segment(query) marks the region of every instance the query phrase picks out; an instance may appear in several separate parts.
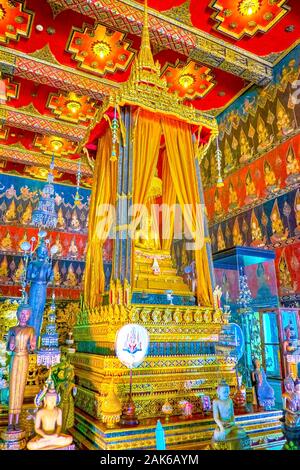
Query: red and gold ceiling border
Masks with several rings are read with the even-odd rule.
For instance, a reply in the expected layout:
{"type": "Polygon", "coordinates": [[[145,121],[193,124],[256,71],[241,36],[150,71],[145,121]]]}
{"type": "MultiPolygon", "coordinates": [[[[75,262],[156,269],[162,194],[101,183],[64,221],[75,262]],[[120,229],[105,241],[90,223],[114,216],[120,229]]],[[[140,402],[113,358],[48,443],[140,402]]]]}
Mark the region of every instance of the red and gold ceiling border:
{"type": "Polygon", "coordinates": [[[0,113],[1,122],[10,126],[43,134],[55,134],[63,138],[66,138],[72,141],[77,142],[81,141],[85,136],[86,132],[86,127],[78,126],[71,124],[67,125],[57,121],[53,118],[42,115],[35,109],[33,105],[22,108],[12,108],[8,106],[1,106],[0,113]]]}
{"type": "MultiPolygon", "coordinates": [[[[154,10],[150,9],[150,25],[152,45],[160,50],[162,48],[171,49],[201,63],[227,71],[259,85],[266,85],[272,78],[272,63],[247,51],[197,29],[181,23],[154,10]]],[[[126,0],[126,3],[121,0],[97,0],[97,2],[88,2],[84,0],[47,0],[50,5],[56,4],[65,9],[71,9],[88,16],[109,27],[136,35],[141,35],[143,20],[143,5],[131,0],[126,0]]]]}
{"type": "Polygon", "coordinates": [[[77,148],[77,144],[66,139],[59,137],[56,135],[36,135],[33,142],[34,147],[38,148],[41,151],[46,155],[53,155],[58,157],[72,155],[76,154],[77,148]]]}
{"type": "MultiPolygon", "coordinates": [[[[11,161],[23,164],[33,165],[38,166],[49,169],[52,157],[35,152],[13,146],[4,145],[0,144],[0,158],[4,160],[11,161]]],[[[68,173],[77,174],[78,168],[78,164],[75,160],[65,159],[61,157],[55,161],[55,167],[58,171],[62,171],[68,173]]],[[[81,166],[81,174],[87,177],[92,177],[92,172],[89,165],[82,161],[81,166]]]]}
{"type": "Polygon", "coordinates": [[[48,100],[46,105],[53,113],[57,118],[66,121],[76,123],[82,122],[83,123],[87,123],[91,121],[94,117],[97,110],[96,104],[95,100],[93,100],[86,96],[80,96],[73,92],[69,92],[71,93],[65,94],[53,93],[49,94],[48,100]]]}
{"type": "Polygon", "coordinates": [[[166,64],[162,70],[161,78],[165,78],[168,86],[169,92],[178,94],[179,98],[191,100],[197,98],[203,98],[215,85],[214,78],[211,69],[204,65],[199,64],[194,61],[189,61],[186,65],[178,60],[175,65],[170,64],[166,64]]]}
{"type": "Polygon", "coordinates": [[[30,35],[34,17],[34,12],[26,9],[26,3],[18,1],[10,0],[1,0],[0,5],[0,43],[4,44],[8,44],[10,40],[19,41],[20,37],[28,38],[30,35]]]}
{"type": "Polygon", "coordinates": [[[217,22],[215,29],[220,32],[235,39],[241,39],[244,35],[253,36],[258,32],[266,33],[272,27],[281,20],[284,15],[288,13],[289,9],[286,4],[288,0],[238,0],[234,1],[230,0],[212,0],[210,7],[216,11],[210,16],[217,22]]]}
{"type": "Polygon", "coordinates": [[[126,39],[126,35],[117,31],[108,30],[105,26],[98,24],[92,29],[90,25],[86,26],[81,29],[73,28],[70,35],[66,49],[69,52],[73,54],[72,57],[78,63],[78,67],[85,70],[101,76],[118,71],[126,71],[134,57],[134,52],[130,50],[131,42],[126,39]]]}
{"type": "Polygon", "coordinates": [[[2,79],[3,82],[5,87],[5,91],[6,97],[8,101],[11,99],[18,99],[19,97],[20,88],[20,84],[13,81],[11,77],[9,77],[2,79]]]}

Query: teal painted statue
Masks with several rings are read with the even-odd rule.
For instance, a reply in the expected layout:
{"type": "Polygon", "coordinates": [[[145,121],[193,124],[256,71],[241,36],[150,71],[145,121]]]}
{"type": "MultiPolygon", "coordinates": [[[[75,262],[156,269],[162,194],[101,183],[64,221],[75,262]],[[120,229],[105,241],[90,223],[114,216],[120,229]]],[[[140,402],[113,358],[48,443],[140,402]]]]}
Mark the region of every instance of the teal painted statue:
{"type": "Polygon", "coordinates": [[[220,450],[245,450],[250,448],[250,440],[245,432],[235,424],[233,402],[230,396],[230,388],[226,381],[222,380],[217,389],[217,399],[213,400],[213,418],[217,425],[214,432],[212,443],[212,448],[220,450]]]}

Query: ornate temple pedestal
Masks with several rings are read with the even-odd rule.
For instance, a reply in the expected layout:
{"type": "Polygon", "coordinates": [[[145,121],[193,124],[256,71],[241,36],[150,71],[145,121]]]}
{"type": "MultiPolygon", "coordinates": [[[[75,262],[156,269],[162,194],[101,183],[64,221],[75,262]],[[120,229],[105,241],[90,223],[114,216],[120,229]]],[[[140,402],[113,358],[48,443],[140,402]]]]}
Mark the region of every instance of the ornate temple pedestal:
{"type": "MultiPolygon", "coordinates": [[[[155,437],[156,419],[143,420],[137,428],[122,428],[118,426],[114,429],[107,429],[104,424],[90,417],[78,409],[75,418],[75,425],[71,432],[75,441],[80,449],[130,450],[135,449],[150,450],[155,450],[155,437]]],[[[161,421],[165,432],[167,450],[209,450],[215,425],[212,416],[204,417],[196,414],[193,418],[184,420],[172,416],[167,424],[162,417],[161,421]]],[[[282,424],[280,420],[282,416],[282,410],[266,412],[250,413],[236,416],[236,424],[244,430],[250,439],[252,449],[281,449],[285,442],[282,430],[282,424]]]]}
{"type": "Polygon", "coordinates": [[[1,438],[2,442],[0,444],[0,449],[3,450],[24,450],[26,447],[26,435],[25,431],[12,431],[14,432],[3,431],[1,434],[1,438]]]}
{"type": "Polygon", "coordinates": [[[150,347],[147,358],[133,373],[133,383],[132,394],[138,420],[160,416],[162,407],[167,399],[174,409],[174,414],[182,414],[178,402],[186,399],[193,403],[194,412],[200,412],[200,394],[213,396],[217,385],[223,377],[232,386],[236,385],[235,370],[235,359],[216,355],[215,348],[222,325],[228,321],[221,311],[211,308],[165,305],[110,305],[90,311],[83,311],[78,315],[74,333],[77,346],[77,351],[71,361],[75,367],[77,387],[76,406],[93,417],[101,420],[101,405],[108,391],[108,387],[113,376],[119,397],[124,403],[128,397],[129,387],[129,370],[115,357],[114,346],[116,333],[121,326],[127,323],[137,323],[146,327],[150,336],[150,347]]]}

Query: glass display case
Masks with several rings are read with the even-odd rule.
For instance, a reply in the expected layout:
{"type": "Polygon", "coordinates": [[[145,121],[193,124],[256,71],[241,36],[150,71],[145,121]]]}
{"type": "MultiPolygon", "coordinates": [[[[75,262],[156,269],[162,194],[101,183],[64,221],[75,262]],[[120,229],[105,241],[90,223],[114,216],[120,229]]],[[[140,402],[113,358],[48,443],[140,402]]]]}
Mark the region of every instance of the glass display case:
{"type": "Polygon", "coordinates": [[[244,335],[245,351],[239,362],[238,366],[248,387],[251,387],[251,371],[253,367],[252,362],[254,358],[258,359],[265,370],[269,382],[275,391],[276,403],[280,406],[282,401],[281,397],[282,381],[283,376],[281,354],[282,356],[279,311],[279,301],[275,265],[275,251],[246,247],[236,247],[231,249],[222,251],[213,255],[216,284],[220,286],[222,290],[221,304],[229,306],[231,312],[230,321],[238,324],[241,328],[244,335]]]}
{"type": "Polygon", "coordinates": [[[278,307],[279,305],[275,265],[274,261],[275,257],[275,251],[248,247],[235,247],[231,249],[221,251],[213,255],[216,284],[220,286],[223,292],[222,303],[229,305],[234,308],[242,304],[243,296],[248,294],[248,300],[246,304],[256,308],[273,307],[278,307]],[[250,292],[246,292],[247,287],[250,292]]]}

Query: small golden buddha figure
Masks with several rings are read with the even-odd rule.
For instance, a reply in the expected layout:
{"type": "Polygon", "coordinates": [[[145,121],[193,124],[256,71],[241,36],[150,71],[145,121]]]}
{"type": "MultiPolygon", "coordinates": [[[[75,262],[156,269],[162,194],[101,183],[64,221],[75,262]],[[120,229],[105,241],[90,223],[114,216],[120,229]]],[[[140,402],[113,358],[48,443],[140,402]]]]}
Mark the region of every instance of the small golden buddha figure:
{"type": "Polygon", "coordinates": [[[57,228],[62,229],[62,230],[65,229],[66,224],[64,218],[62,208],[59,208],[57,215],[57,228]]]}
{"type": "Polygon", "coordinates": [[[11,236],[9,231],[8,230],[6,234],[4,237],[0,242],[0,247],[1,251],[7,252],[12,251],[13,248],[12,243],[11,236]]]}
{"type": "Polygon", "coordinates": [[[278,191],[280,189],[278,186],[277,177],[276,179],[275,173],[271,167],[267,160],[266,160],[264,164],[264,178],[267,190],[270,192],[278,191]]]}
{"type": "Polygon", "coordinates": [[[276,113],[277,119],[278,136],[280,137],[288,135],[293,132],[294,128],[288,115],[288,114],[279,99],[277,101],[276,113]]]}
{"type": "Polygon", "coordinates": [[[261,152],[265,151],[272,143],[273,137],[270,137],[265,124],[261,116],[260,115],[258,116],[257,125],[258,146],[257,149],[260,153],[261,152]]]}
{"type": "Polygon", "coordinates": [[[226,246],[223,233],[222,230],[221,223],[218,228],[217,237],[217,247],[218,251],[224,250],[226,247],[226,246]]]}
{"type": "Polygon", "coordinates": [[[68,250],[68,254],[73,258],[77,258],[78,254],[78,249],[75,243],[75,239],[73,238],[71,241],[71,242],[70,246],[68,250]]]}
{"type": "Polygon", "coordinates": [[[238,207],[238,198],[236,190],[235,190],[233,185],[230,181],[229,188],[229,209],[233,210],[234,209],[238,207]]]}
{"type": "Polygon", "coordinates": [[[287,176],[286,183],[289,184],[298,183],[300,180],[300,165],[298,159],[296,158],[294,150],[292,146],[290,146],[288,150],[286,161],[287,161],[286,168],[287,172],[287,176]]]}
{"type": "Polygon", "coordinates": [[[246,135],[244,131],[245,130],[241,130],[240,137],[240,151],[241,153],[240,162],[245,162],[251,159],[253,155],[253,149],[250,149],[249,143],[246,135]]]}
{"type": "Polygon", "coordinates": [[[245,184],[246,186],[246,194],[245,203],[248,204],[252,203],[252,202],[258,198],[256,188],[251,176],[250,172],[247,173],[245,184]]]}
{"type": "Polygon", "coordinates": [[[234,246],[242,246],[244,243],[242,235],[240,229],[238,218],[236,218],[233,228],[233,242],[234,246]]]}
{"type": "Polygon", "coordinates": [[[159,241],[154,229],[152,216],[145,216],[140,225],[140,229],[136,231],[135,243],[135,247],[140,248],[147,250],[160,250],[159,241]]]}
{"type": "Polygon", "coordinates": [[[214,208],[215,216],[218,217],[221,215],[222,215],[223,211],[222,203],[221,202],[218,191],[215,192],[214,203],[214,208]]]}
{"type": "Polygon", "coordinates": [[[20,220],[21,224],[26,225],[27,225],[31,222],[32,216],[32,207],[31,202],[29,202],[23,214],[22,215],[20,220]]]}
{"type": "Polygon", "coordinates": [[[5,223],[12,223],[17,221],[16,202],[13,200],[10,205],[8,209],[4,215],[3,214],[3,219],[5,223]]]}
{"type": "Polygon", "coordinates": [[[288,228],[284,229],[284,227],[283,223],[281,219],[277,201],[276,199],[270,217],[273,235],[271,237],[271,242],[275,242],[279,240],[283,240],[287,239],[288,235],[288,228]]]}
{"type": "Polygon", "coordinates": [[[79,231],[81,228],[80,222],[79,222],[76,210],[74,210],[71,217],[71,221],[70,225],[73,231],[79,231]]]}
{"type": "Polygon", "coordinates": [[[35,422],[35,430],[36,436],[28,442],[27,447],[30,450],[53,450],[70,446],[73,440],[72,436],[61,433],[62,421],[62,410],[58,406],[60,401],[59,396],[56,391],[52,379],[49,379],[47,385],[35,401],[38,405],[43,399],[43,408],[37,411],[35,422]]]}
{"type": "Polygon", "coordinates": [[[67,280],[66,278],[65,284],[66,286],[71,287],[76,287],[78,283],[78,281],[75,273],[74,270],[72,263],[71,263],[68,269],[67,280]]]}

